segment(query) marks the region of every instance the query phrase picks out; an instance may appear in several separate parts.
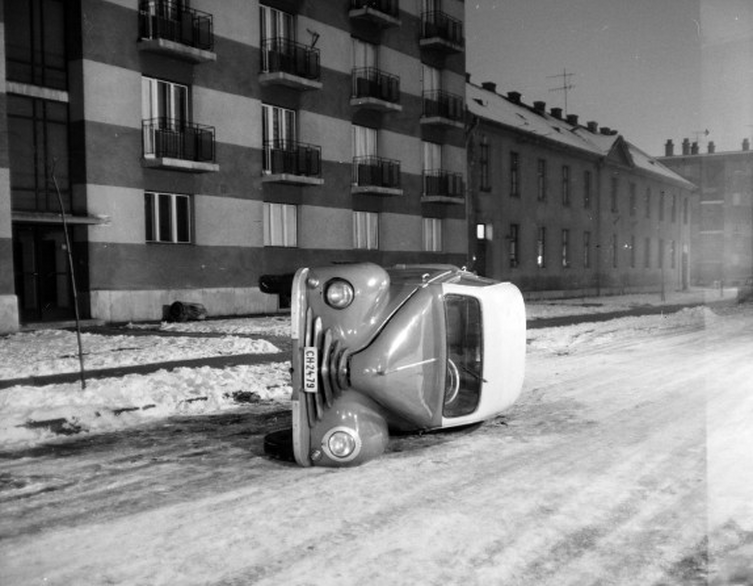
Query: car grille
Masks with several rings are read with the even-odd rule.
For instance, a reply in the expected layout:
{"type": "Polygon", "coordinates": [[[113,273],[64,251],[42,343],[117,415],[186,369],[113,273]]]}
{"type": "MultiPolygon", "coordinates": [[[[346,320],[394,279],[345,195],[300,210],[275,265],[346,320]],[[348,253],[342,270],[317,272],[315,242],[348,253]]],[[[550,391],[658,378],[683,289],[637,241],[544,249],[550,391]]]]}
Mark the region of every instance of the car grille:
{"type": "Polygon", "coordinates": [[[349,385],[349,377],[347,361],[348,353],[339,340],[335,340],[331,328],[323,329],[321,317],[314,317],[312,310],[308,307],[306,314],[304,341],[304,346],[316,347],[318,351],[318,389],[316,393],[308,392],[304,393],[308,409],[309,424],[313,426],[315,422],[321,419],[325,409],[331,406],[333,402],[349,385]]]}

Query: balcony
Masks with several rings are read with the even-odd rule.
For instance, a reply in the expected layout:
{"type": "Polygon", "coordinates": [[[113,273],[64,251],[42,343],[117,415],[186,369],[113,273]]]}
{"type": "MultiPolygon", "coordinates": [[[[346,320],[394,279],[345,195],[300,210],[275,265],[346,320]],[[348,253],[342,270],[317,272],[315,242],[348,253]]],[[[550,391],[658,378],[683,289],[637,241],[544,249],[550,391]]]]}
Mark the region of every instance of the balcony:
{"type": "Polygon", "coordinates": [[[143,133],[143,166],[151,168],[157,168],[198,173],[219,171],[219,166],[215,162],[215,129],[212,127],[186,123],[181,121],[161,118],[144,121],[142,125],[143,133]]]}
{"type": "Polygon", "coordinates": [[[320,89],[322,85],[321,81],[320,54],[319,50],[281,37],[264,40],[262,45],[259,81],[261,85],[281,85],[301,90],[320,89]]]}
{"type": "Polygon", "coordinates": [[[420,120],[421,124],[460,128],[464,128],[464,102],[461,97],[441,90],[423,91],[423,109],[422,116],[420,120]]]}
{"type": "Polygon", "coordinates": [[[185,7],[182,2],[167,0],[141,0],[139,10],[139,50],[161,53],[196,63],[200,63],[217,60],[214,50],[213,19],[212,15],[193,9],[185,7]]]}
{"type": "Polygon", "coordinates": [[[431,11],[422,14],[422,26],[420,42],[421,47],[447,53],[462,52],[464,48],[463,26],[462,22],[440,11],[431,11]]]}
{"type": "Polygon", "coordinates": [[[434,202],[458,204],[464,203],[464,184],[462,174],[440,170],[434,170],[423,172],[423,187],[422,202],[434,202]]]}
{"type": "Polygon", "coordinates": [[[400,172],[400,162],[375,156],[366,156],[362,157],[355,157],[353,161],[353,172],[351,194],[402,195],[403,191],[401,187],[400,172]]]}
{"type": "Polygon", "coordinates": [[[292,141],[271,141],[264,144],[263,163],[263,175],[262,182],[291,184],[298,185],[321,185],[325,182],[321,177],[321,147],[292,141]]]}
{"type": "Polygon", "coordinates": [[[354,21],[364,21],[379,27],[400,26],[399,9],[399,4],[398,0],[350,0],[349,18],[354,21]]]}
{"type": "Polygon", "coordinates": [[[370,109],[383,112],[401,112],[403,107],[399,104],[400,96],[400,80],[398,76],[385,73],[376,68],[355,68],[352,73],[352,92],[350,102],[352,107],[370,109]]]}

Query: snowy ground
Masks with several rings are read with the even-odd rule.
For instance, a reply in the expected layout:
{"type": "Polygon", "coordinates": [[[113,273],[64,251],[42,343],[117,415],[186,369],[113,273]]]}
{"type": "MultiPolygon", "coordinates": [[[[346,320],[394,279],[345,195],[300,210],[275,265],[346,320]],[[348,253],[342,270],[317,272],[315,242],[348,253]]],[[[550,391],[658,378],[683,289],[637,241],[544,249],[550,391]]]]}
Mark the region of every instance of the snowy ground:
{"type": "MultiPolygon", "coordinates": [[[[181,323],[128,324],[121,335],[81,334],[85,371],[169,362],[208,357],[265,354],[279,354],[279,360],[273,358],[263,364],[241,365],[221,369],[208,367],[163,369],[156,372],[88,380],[84,390],[79,382],[41,386],[23,384],[0,390],[0,446],[24,446],[59,438],[62,432],[100,432],[124,428],[172,415],[203,414],[237,408],[239,403],[266,401],[287,402],[290,396],[289,357],[273,343],[290,335],[290,318],[284,316],[220,319],[181,323]],[[64,423],[51,428],[43,422],[64,423]]],[[[45,375],[79,372],[77,335],[72,331],[43,329],[0,337],[0,381],[45,375]]],[[[546,318],[611,312],[648,306],[687,304],[734,299],[735,289],[727,289],[723,298],[717,290],[697,289],[692,291],[667,293],[664,301],[656,294],[529,302],[526,307],[528,319],[546,318]]],[[[616,336],[627,340],[637,329],[682,327],[689,320],[697,323],[702,313],[697,309],[659,319],[624,318],[603,323],[529,331],[529,349],[563,347],[587,344],[591,340],[609,341],[616,336]]]]}
{"type": "MultiPolygon", "coordinates": [[[[262,430],[287,408],[289,392],[285,352],[260,364],[222,369],[190,368],[90,381],[83,392],[78,384],[0,388],[0,504],[0,565],[4,584],[340,584],[615,585],[753,584],[753,386],[753,304],[692,308],[675,313],[529,330],[525,390],[510,412],[472,432],[450,435],[394,438],[386,456],[353,470],[301,469],[265,459],[261,452],[262,430]],[[52,418],[64,419],[80,431],[66,438],[27,423],[52,418]]],[[[231,349],[247,356],[254,351],[241,340],[278,340],[287,323],[279,318],[262,326],[263,320],[214,320],[182,326],[210,357],[231,349]]],[[[75,341],[49,332],[0,338],[0,359],[6,378],[20,377],[28,362],[75,354],[75,341]]],[[[529,318],[613,310],[615,306],[658,304],[657,296],[527,304],[529,318]]],[[[91,337],[88,352],[112,357],[100,364],[117,366],[128,352],[91,337]]],[[[136,327],[118,343],[131,349],[153,337],[142,330],[175,328],[156,324],[136,327]]],[[[57,363],[75,371],[76,361],[57,363]]]]}

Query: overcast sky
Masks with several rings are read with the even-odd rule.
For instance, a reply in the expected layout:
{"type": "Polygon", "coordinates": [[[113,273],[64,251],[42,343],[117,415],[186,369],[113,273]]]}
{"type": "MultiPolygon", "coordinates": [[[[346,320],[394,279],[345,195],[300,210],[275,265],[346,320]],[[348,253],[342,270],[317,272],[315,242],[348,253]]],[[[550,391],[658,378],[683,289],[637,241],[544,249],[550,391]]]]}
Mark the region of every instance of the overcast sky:
{"type": "Polygon", "coordinates": [[[652,155],[663,155],[665,140],[672,138],[678,150],[683,138],[698,139],[703,153],[709,140],[714,140],[718,151],[739,150],[745,137],[753,137],[753,0],[466,0],[467,66],[472,82],[495,81],[498,92],[521,91],[525,102],[545,101],[548,107],[566,107],[564,85],[572,86],[567,92],[567,113],[578,115],[581,123],[592,120],[618,131],[638,147],[652,155]]]}

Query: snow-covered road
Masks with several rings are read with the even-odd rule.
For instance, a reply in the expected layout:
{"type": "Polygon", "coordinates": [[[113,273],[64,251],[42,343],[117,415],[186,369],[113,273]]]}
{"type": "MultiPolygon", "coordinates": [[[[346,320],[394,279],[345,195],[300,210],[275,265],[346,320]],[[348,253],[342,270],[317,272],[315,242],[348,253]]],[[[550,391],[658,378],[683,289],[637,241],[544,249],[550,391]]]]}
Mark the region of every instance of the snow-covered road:
{"type": "Polygon", "coordinates": [[[362,467],[348,470],[304,469],[263,458],[263,434],[288,424],[285,402],[269,401],[198,415],[160,419],[106,433],[93,433],[50,444],[34,443],[0,452],[1,503],[0,560],[3,584],[469,584],[541,585],[550,584],[753,584],[753,362],[753,311],[750,305],[717,314],[707,309],[688,310],[677,316],[656,316],[530,331],[526,381],[522,398],[508,413],[476,430],[393,439],[387,455],[362,467]]]}

